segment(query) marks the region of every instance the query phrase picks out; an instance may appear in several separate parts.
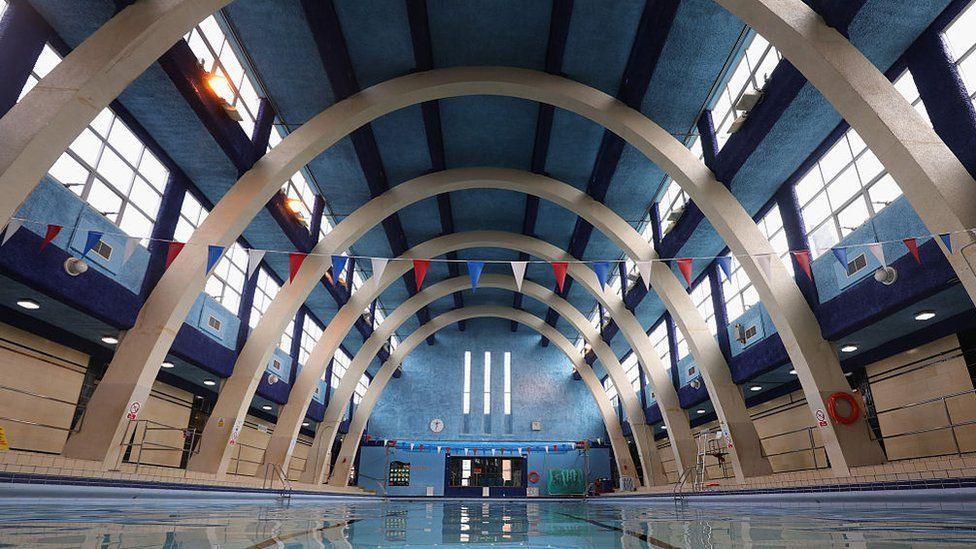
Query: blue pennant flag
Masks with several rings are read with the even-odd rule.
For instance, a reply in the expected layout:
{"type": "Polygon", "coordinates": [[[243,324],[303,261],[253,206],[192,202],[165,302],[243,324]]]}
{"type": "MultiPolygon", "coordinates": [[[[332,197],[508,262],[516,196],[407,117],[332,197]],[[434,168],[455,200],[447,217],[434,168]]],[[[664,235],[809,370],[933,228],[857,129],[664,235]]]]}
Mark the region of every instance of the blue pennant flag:
{"type": "Polygon", "coordinates": [[[595,262],[591,265],[598,278],[602,291],[605,287],[610,267],[609,263],[601,261],[602,262],[595,262]]]}
{"type": "Polygon", "coordinates": [[[221,246],[209,245],[208,250],[206,273],[210,273],[212,269],[220,259],[224,251],[225,247],[221,246]]]}
{"type": "Polygon", "coordinates": [[[727,281],[731,279],[731,256],[723,256],[721,257],[717,257],[716,261],[725,275],[727,281]]]}
{"type": "Polygon", "coordinates": [[[337,255],[332,255],[332,277],[335,285],[338,285],[343,272],[346,268],[349,259],[347,256],[337,255]]]}
{"type": "Polygon", "coordinates": [[[469,277],[470,277],[473,291],[477,289],[478,283],[479,280],[485,265],[485,263],[481,261],[467,261],[467,266],[469,277]]]}
{"type": "Polygon", "coordinates": [[[842,247],[834,247],[836,248],[831,248],[831,250],[838,261],[845,270],[848,268],[847,253],[847,249],[842,247]]]}
{"type": "Polygon", "coordinates": [[[940,238],[944,244],[948,252],[951,254],[953,253],[951,233],[944,233],[939,235],[940,238]]]}
{"type": "Polygon", "coordinates": [[[86,242],[83,251],[82,256],[84,257],[91,250],[96,246],[103,236],[103,232],[93,231],[88,231],[86,242]]]}

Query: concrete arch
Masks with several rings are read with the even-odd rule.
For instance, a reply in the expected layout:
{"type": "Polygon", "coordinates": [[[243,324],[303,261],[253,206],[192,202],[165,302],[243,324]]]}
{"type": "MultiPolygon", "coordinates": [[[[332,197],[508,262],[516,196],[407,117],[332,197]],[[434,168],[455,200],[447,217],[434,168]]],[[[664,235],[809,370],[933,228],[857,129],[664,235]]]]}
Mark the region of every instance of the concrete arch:
{"type": "MultiPolygon", "coordinates": [[[[461,320],[488,317],[503,318],[517,322],[547,338],[564,353],[580,376],[593,396],[608,434],[619,474],[638,478],[634,463],[616,411],[596,374],[566,337],[539,317],[526,312],[509,307],[487,306],[476,306],[459,309],[433,319],[415,332],[432,334],[448,326],[453,322],[449,319],[461,320]]],[[[371,386],[382,377],[384,386],[402,360],[392,363],[388,361],[373,379],[371,386]],[[387,363],[393,367],[387,368],[387,363]]],[[[412,350],[417,344],[416,339],[411,336],[403,341],[412,350]]],[[[349,472],[347,464],[345,472],[347,478],[349,472]]],[[[398,354],[394,351],[391,356],[398,354]]]]}
{"type": "MultiPolygon", "coordinates": [[[[618,469],[623,476],[627,470],[634,471],[627,442],[623,436],[616,412],[596,375],[569,341],[557,330],[535,315],[511,307],[493,306],[470,306],[451,311],[434,318],[405,339],[391,355],[374,377],[366,394],[357,407],[351,422],[349,432],[344,440],[329,483],[346,485],[340,479],[348,479],[350,469],[368,418],[393,373],[414,348],[428,336],[460,320],[489,317],[512,320],[534,330],[551,341],[564,352],[593,394],[610,435],[611,443],[618,469]]],[[[375,358],[375,353],[367,362],[375,358]]],[[[636,474],[628,473],[635,478],[636,474]]]]}
{"type": "MultiPolygon", "coordinates": [[[[497,288],[522,293],[551,307],[580,332],[591,346],[616,387],[631,426],[643,470],[646,485],[659,485],[667,482],[660,457],[657,453],[652,430],[646,423],[643,409],[619,362],[609,346],[581,312],[554,292],[536,283],[526,280],[518,287],[513,277],[494,274],[484,274],[479,281],[479,288],[497,288]]],[[[329,455],[346,405],[352,396],[356,383],[388,339],[417,310],[443,297],[459,291],[471,289],[470,277],[461,276],[442,281],[425,288],[395,309],[363,344],[351,363],[331,399],[324,420],[320,423],[301,478],[303,482],[317,484],[328,474],[329,455]]]]}

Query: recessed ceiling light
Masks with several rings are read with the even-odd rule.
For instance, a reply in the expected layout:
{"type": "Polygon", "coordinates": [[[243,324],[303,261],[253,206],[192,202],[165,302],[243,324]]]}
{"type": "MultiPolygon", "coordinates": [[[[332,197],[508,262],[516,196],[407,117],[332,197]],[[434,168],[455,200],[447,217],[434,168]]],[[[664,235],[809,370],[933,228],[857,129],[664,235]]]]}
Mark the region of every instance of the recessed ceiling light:
{"type": "Polygon", "coordinates": [[[696,410],[696,413],[700,415],[703,414],[704,414],[707,412],[703,409],[700,409],[696,410]]]}
{"type": "Polygon", "coordinates": [[[845,377],[849,377],[853,375],[853,372],[847,372],[843,375],[845,375],[845,377]]]}
{"type": "Polygon", "coordinates": [[[858,350],[858,346],[853,344],[846,344],[840,348],[841,352],[847,353],[851,353],[856,351],[858,350]]]}
{"type": "Polygon", "coordinates": [[[203,384],[207,386],[214,386],[216,385],[216,381],[209,379],[207,379],[203,381],[203,384]]]}
{"type": "Polygon", "coordinates": [[[302,425],[304,427],[309,427],[309,422],[303,422],[302,425]]]}
{"type": "Polygon", "coordinates": [[[31,299],[24,298],[17,301],[17,305],[24,309],[31,310],[36,310],[40,308],[40,304],[38,302],[31,299]]]}
{"type": "Polygon", "coordinates": [[[266,411],[271,411],[273,406],[265,404],[267,405],[262,405],[262,409],[266,411]]]}
{"type": "Polygon", "coordinates": [[[920,311],[915,314],[914,319],[917,321],[926,321],[931,319],[935,317],[936,313],[930,310],[920,311]]]}
{"type": "Polygon", "coordinates": [[[750,387],[750,391],[757,392],[762,390],[762,387],[758,385],[755,385],[750,387]]]}
{"type": "Polygon", "coordinates": [[[162,362],[161,367],[165,369],[169,369],[174,368],[175,365],[171,362],[162,362]]]}
{"type": "Polygon", "coordinates": [[[106,335],[101,337],[101,341],[107,344],[114,345],[118,343],[120,341],[115,337],[110,335],[106,335]]]}
{"type": "Polygon", "coordinates": [[[797,375],[797,373],[795,369],[791,369],[789,372],[790,375],[797,375]]]}
{"type": "Polygon", "coordinates": [[[660,428],[662,430],[667,430],[667,426],[665,425],[661,425],[660,428]]]}

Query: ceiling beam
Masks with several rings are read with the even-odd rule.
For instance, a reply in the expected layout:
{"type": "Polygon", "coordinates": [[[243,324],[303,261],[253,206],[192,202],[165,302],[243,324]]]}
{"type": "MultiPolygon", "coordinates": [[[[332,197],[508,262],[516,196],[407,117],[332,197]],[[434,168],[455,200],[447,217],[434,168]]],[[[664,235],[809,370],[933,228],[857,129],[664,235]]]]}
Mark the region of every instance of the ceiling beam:
{"type": "MultiPolygon", "coordinates": [[[[573,0],[554,0],[551,12],[548,41],[544,70],[551,74],[561,74],[573,8],[573,0]]],[[[554,114],[554,106],[540,103],[530,169],[533,173],[544,174],[549,147],[554,114]]],[[[534,237],[539,207],[539,197],[526,195],[522,234],[534,237]]],[[[523,295],[516,291],[513,301],[513,308],[522,310],[523,295]]],[[[510,329],[517,332],[519,324],[511,320],[510,329]]],[[[520,253],[519,260],[524,261],[529,259],[528,254],[520,253]]],[[[548,340],[543,336],[542,341],[548,346],[548,340]]]]}
{"type": "MultiPolygon", "coordinates": [[[[301,0],[301,6],[337,102],[361,91],[359,86],[334,4],[331,0],[301,0]]],[[[349,134],[372,198],[387,192],[390,187],[380,153],[371,126],[368,124],[349,134]]],[[[407,239],[398,215],[394,214],[382,222],[394,258],[401,255],[408,249],[407,239]]],[[[402,279],[410,296],[416,295],[416,287],[411,275],[407,272],[402,279]]],[[[430,321],[430,314],[425,306],[416,315],[421,325],[430,321]]],[[[429,345],[434,344],[434,335],[426,339],[429,345]]]]}
{"type": "MultiPolygon", "coordinates": [[[[639,110],[672,25],[680,0],[647,0],[637,30],[617,95],[618,99],[633,109],[639,110]]],[[[595,201],[604,202],[624,148],[625,142],[610,131],[605,131],[585,192],[595,201]]],[[[582,218],[578,218],[567,249],[571,257],[583,258],[594,228],[582,218]]],[[[558,320],[558,314],[550,307],[546,316],[547,323],[555,327],[558,320]]],[[[568,278],[558,296],[566,298],[572,286],[572,279],[568,278]]],[[[542,345],[547,345],[548,341],[544,340],[542,345]]]]}
{"type": "MultiPolygon", "coordinates": [[[[434,68],[433,56],[427,5],[426,0],[406,0],[406,5],[416,68],[419,71],[427,71],[434,68]]],[[[446,169],[446,160],[439,104],[437,100],[421,103],[421,110],[424,123],[432,171],[442,171],[446,169]]],[[[455,227],[450,194],[445,193],[437,196],[437,201],[441,222],[441,236],[455,232],[455,227]]],[[[458,253],[453,251],[446,254],[450,261],[447,265],[450,277],[454,278],[460,275],[459,264],[453,261],[458,259],[458,253]]],[[[462,292],[455,292],[453,298],[455,309],[464,307],[462,292]]],[[[465,330],[465,320],[457,322],[459,331],[465,330]]]]}

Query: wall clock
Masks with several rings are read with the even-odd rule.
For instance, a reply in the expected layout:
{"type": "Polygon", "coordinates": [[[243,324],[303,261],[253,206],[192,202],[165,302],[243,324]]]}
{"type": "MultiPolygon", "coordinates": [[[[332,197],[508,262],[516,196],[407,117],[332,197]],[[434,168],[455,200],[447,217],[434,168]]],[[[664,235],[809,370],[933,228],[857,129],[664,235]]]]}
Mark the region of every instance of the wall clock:
{"type": "Polygon", "coordinates": [[[441,432],[444,428],[444,423],[440,418],[435,418],[430,421],[429,427],[432,432],[437,433],[441,432]]]}

